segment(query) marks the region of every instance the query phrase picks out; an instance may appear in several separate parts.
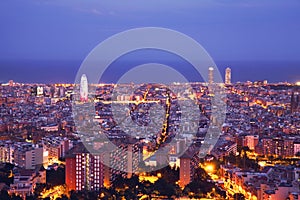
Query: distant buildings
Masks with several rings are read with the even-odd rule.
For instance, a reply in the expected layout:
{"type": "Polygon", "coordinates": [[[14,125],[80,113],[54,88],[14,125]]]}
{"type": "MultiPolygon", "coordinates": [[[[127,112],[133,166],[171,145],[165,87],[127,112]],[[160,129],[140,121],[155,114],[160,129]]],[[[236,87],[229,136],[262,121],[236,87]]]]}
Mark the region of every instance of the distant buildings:
{"type": "Polygon", "coordinates": [[[14,161],[14,149],[10,143],[3,143],[5,144],[0,144],[0,162],[5,163],[5,162],[9,163],[13,163],[14,161]]]}
{"type": "Polygon", "coordinates": [[[226,187],[229,194],[242,193],[246,199],[264,200],[268,199],[273,200],[286,199],[289,197],[294,197],[291,199],[298,199],[300,198],[298,177],[299,179],[299,168],[295,168],[291,166],[283,166],[277,165],[273,167],[266,167],[263,171],[259,172],[248,171],[235,167],[231,165],[221,165],[220,170],[221,177],[224,182],[225,189],[226,187]]]}
{"type": "MultiPolygon", "coordinates": [[[[182,188],[194,180],[195,171],[199,166],[198,154],[187,151],[182,156],[187,144],[196,145],[201,144],[205,137],[210,124],[216,121],[211,115],[213,109],[211,105],[212,97],[206,83],[192,83],[198,101],[200,118],[194,125],[198,127],[196,135],[190,134],[191,129],[189,125],[190,121],[180,124],[179,110],[176,104],[176,98],[185,99],[189,93],[182,92],[173,96],[169,122],[172,126],[169,133],[175,133],[180,125],[183,132],[168,151],[148,157],[143,155],[150,154],[151,140],[157,133],[146,135],[146,139],[134,133],[135,129],[128,128],[126,134],[115,122],[110,108],[111,94],[114,88],[114,84],[100,85],[92,85],[96,87],[94,99],[88,99],[88,87],[87,77],[83,74],[80,95],[80,100],[85,108],[89,106],[83,102],[94,101],[96,112],[83,111],[75,118],[92,133],[87,135],[79,130],[72,114],[71,102],[75,85],[69,84],[22,84],[0,85],[0,162],[7,162],[18,165],[16,168],[32,170],[32,174],[22,173],[18,174],[13,171],[15,182],[11,187],[12,191],[30,193],[34,185],[31,181],[38,178],[34,173],[41,164],[65,163],[57,159],[65,157],[66,162],[66,184],[69,190],[98,190],[102,187],[109,187],[118,176],[129,178],[140,169],[139,162],[141,158],[145,158],[145,166],[157,167],[167,163],[180,167],[180,179],[178,183],[182,188]],[[83,136],[91,136],[94,147],[102,147],[103,141],[97,140],[99,135],[98,124],[107,136],[118,148],[105,154],[92,154],[83,147],[79,138],[83,136]],[[37,87],[44,88],[37,96],[37,87]],[[71,144],[80,142],[72,148],[71,144]],[[127,133],[131,134],[129,138],[127,133]]],[[[220,131],[220,137],[216,145],[209,153],[220,160],[229,155],[237,155],[237,151],[246,146],[251,150],[246,152],[248,158],[257,161],[261,168],[266,169],[254,172],[257,168],[251,170],[245,169],[236,170],[231,166],[226,169],[225,184],[230,185],[239,192],[257,197],[257,199],[284,199],[288,196],[292,199],[298,198],[299,194],[291,189],[298,187],[294,180],[299,180],[299,173],[287,167],[273,166],[272,171],[268,169],[269,165],[288,162],[300,156],[299,94],[294,85],[286,84],[269,84],[261,82],[253,82],[231,84],[231,75],[228,67],[225,74],[226,99],[227,109],[225,122],[220,131]]],[[[139,102],[143,100],[143,94],[147,91],[150,100],[165,103],[167,87],[160,90],[156,85],[151,88],[141,87],[137,91],[135,100],[131,95],[118,96],[116,101],[134,101],[139,102]]],[[[208,80],[209,84],[214,84],[214,69],[210,67],[208,73],[208,80]]],[[[147,122],[148,118],[144,117],[137,109],[134,116],[142,122],[147,122]]],[[[191,120],[199,116],[194,116],[190,116],[191,120]]],[[[118,112],[125,107],[118,107],[118,112]]],[[[181,88],[181,83],[175,86],[181,88]]]]}
{"type": "Polygon", "coordinates": [[[44,147],[48,152],[48,159],[51,160],[58,160],[61,158],[65,157],[66,152],[70,149],[71,145],[69,140],[67,138],[57,137],[44,137],[42,140],[42,142],[44,147]]]}
{"type": "Polygon", "coordinates": [[[37,86],[37,96],[42,96],[43,94],[43,87],[41,86],[37,86]]]}
{"type": "Polygon", "coordinates": [[[47,132],[54,132],[59,130],[59,128],[58,124],[47,124],[49,125],[42,126],[41,129],[47,132]]]}
{"type": "Polygon", "coordinates": [[[263,150],[263,155],[270,156],[274,156],[289,157],[293,157],[294,155],[294,139],[284,138],[274,137],[276,138],[262,138],[263,150]]]}
{"type": "Polygon", "coordinates": [[[29,143],[22,143],[19,145],[15,145],[14,154],[14,162],[17,166],[22,167],[23,167],[26,169],[35,169],[37,165],[42,165],[47,163],[48,161],[48,152],[44,147],[40,145],[36,145],[36,146],[29,143]]]}
{"type": "Polygon", "coordinates": [[[226,140],[225,138],[221,137],[220,138],[211,152],[211,154],[217,158],[218,159],[222,159],[226,156],[229,156],[231,154],[236,155],[237,151],[237,143],[230,140],[226,140]]]}
{"type": "Polygon", "coordinates": [[[49,162],[57,162],[59,159],[64,157],[66,153],[72,145],[67,138],[55,137],[45,137],[40,140],[38,144],[34,144],[30,142],[22,142],[4,141],[0,141],[0,162],[5,162],[14,164],[19,167],[26,169],[35,169],[43,165],[45,166],[49,164],[49,162]]]}
{"type": "Polygon", "coordinates": [[[41,184],[45,184],[46,182],[46,170],[42,167],[38,170],[39,169],[33,170],[23,169],[19,169],[15,172],[14,177],[14,183],[10,185],[9,193],[15,193],[13,194],[19,195],[25,199],[27,195],[31,195],[33,193],[37,183],[41,184]]]}
{"type": "Polygon", "coordinates": [[[294,141],[294,156],[299,156],[300,154],[300,141],[294,141]]]}
{"type": "MultiPolygon", "coordinates": [[[[227,67],[225,71],[225,83],[226,85],[230,85],[231,83],[231,68],[227,67]]],[[[214,83],[214,69],[213,67],[209,67],[208,70],[208,83],[210,84],[214,83]]]]}
{"type": "Polygon", "coordinates": [[[247,135],[246,137],[245,135],[244,142],[244,146],[250,147],[248,148],[251,150],[255,150],[255,149],[259,142],[259,136],[257,135],[247,135]]]}

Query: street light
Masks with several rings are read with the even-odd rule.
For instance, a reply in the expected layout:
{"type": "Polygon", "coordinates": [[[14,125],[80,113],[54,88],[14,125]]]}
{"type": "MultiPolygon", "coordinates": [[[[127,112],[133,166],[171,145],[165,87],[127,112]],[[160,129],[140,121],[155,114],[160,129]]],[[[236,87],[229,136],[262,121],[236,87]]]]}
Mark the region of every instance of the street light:
{"type": "Polygon", "coordinates": [[[162,174],[161,173],[157,173],[157,177],[160,178],[162,177],[162,174]]]}
{"type": "Polygon", "coordinates": [[[214,166],[213,164],[207,164],[205,167],[205,169],[208,173],[212,173],[213,172],[215,167],[214,166]]]}

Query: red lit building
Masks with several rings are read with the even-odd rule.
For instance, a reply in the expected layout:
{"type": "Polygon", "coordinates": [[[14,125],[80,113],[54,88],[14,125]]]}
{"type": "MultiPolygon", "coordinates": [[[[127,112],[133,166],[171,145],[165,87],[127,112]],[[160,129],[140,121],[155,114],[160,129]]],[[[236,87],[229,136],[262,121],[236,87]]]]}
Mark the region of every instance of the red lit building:
{"type": "Polygon", "coordinates": [[[124,144],[117,146],[120,147],[112,151],[107,154],[96,155],[89,152],[81,142],[70,149],[67,153],[65,157],[66,161],[66,184],[69,190],[98,190],[102,187],[106,187],[110,186],[113,181],[120,175],[126,178],[130,178],[134,172],[138,171],[138,165],[140,157],[140,149],[137,144],[124,144]],[[109,163],[110,167],[107,166],[109,163]]]}
{"type": "Polygon", "coordinates": [[[179,183],[180,187],[183,187],[190,183],[193,179],[194,174],[195,170],[199,165],[199,161],[200,161],[197,151],[192,150],[192,148],[191,148],[183,154],[180,158],[180,166],[179,179],[179,183]]]}
{"type": "Polygon", "coordinates": [[[87,150],[82,143],[79,143],[66,154],[66,184],[69,190],[97,190],[104,186],[104,176],[105,178],[104,170],[104,166],[101,162],[102,157],[99,155],[93,155],[89,152],[87,150]]]}

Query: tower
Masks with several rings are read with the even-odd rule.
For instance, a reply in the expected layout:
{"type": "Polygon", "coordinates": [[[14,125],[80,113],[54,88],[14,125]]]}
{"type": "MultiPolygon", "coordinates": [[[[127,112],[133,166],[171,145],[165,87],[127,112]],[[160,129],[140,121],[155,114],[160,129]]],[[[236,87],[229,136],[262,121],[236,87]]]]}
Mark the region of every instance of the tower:
{"type": "Polygon", "coordinates": [[[209,84],[212,84],[214,81],[214,68],[213,67],[209,67],[208,71],[209,69],[208,78],[209,84]]]}
{"type": "Polygon", "coordinates": [[[87,77],[84,73],[81,77],[80,88],[80,101],[83,102],[87,102],[88,100],[88,82],[87,77]]]}
{"type": "Polygon", "coordinates": [[[228,68],[226,68],[225,75],[225,84],[231,84],[231,70],[228,66],[228,68]]]}
{"type": "Polygon", "coordinates": [[[300,94],[297,92],[293,91],[291,97],[291,111],[292,113],[296,112],[299,106],[300,100],[300,94]]]}

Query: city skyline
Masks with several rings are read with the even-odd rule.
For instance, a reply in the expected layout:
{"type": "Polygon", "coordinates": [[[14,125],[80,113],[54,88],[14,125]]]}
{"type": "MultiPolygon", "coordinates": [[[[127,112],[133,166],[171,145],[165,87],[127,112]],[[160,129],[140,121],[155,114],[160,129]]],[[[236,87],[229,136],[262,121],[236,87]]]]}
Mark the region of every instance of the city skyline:
{"type": "Polygon", "coordinates": [[[300,200],[300,20],[300,0],[192,0],[188,1],[172,0],[25,0],[5,0],[0,3],[0,200],[79,200],[138,199],[261,200],[300,200]]]}
{"type": "MultiPolygon", "coordinates": [[[[284,71],[285,67],[281,65],[280,67],[274,69],[272,66],[266,67],[263,71],[260,66],[260,65],[244,70],[226,65],[217,68],[222,76],[224,84],[225,82],[226,69],[230,67],[232,76],[231,81],[232,83],[243,82],[252,81],[250,82],[263,81],[267,81],[270,83],[282,83],[299,84],[300,80],[300,76],[298,74],[298,68],[295,62],[291,68],[291,72],[284,71]],[[281,73],[285,75],[284,78],[280,78],[281,73]],[[257,69],[257,72],[252,68],[257,69]],[[274,76],[274,71],[276,72],[274,76]]],[[[0,84],[8,83],[11,80],[18,83],[35,84],[74,84],[76,74],[78,69],[72,68],[65,68],[57,67],[56,71],[53,71],[53,66],[49,72],[40,72],[37,66],[30,68],[31,70],[26,69],[27,73],[31,73],[30,79],[22,73],[15,73],[15,67],[6,70],[11,76],[6,76],[7,74],[0,74],[0,78],[2,75],[2,79],[0,79],[0,84]],[[49,79],[49,73],[52,75],[49,79]]],[[[118,79],[122,72],[114,74],[114,70],[108,70],[107,74],[105,74],[105,77],[101,79],[99,77],[99,83],[107,83],[105,84],[117,83],[118,79]]],[[[187,72],[187,73],[192,75],[192,82],[204,82],[203,77],[199,78],[200,77],[193,78],[192,70],[187,72]]],[[[131,61],[130,64],[126,64],[127,68],[132,68],[131,61]]],[[[19,69],[21,72],[25,69],[19,69]]],[[[178,63],[177,66],[178,69],[178,63]]]]}
{"type": "MultiPolygon", "coordinates": [[[[222,101],[214,101],[216,93],[211,94],[208,83],[191,83],[195,93],[184,89],[186,84],[175,83],[173,93],[167,86],[159,84],[128,84],[120,88],[127,93],[116,93],[116,98],[112,100],[112,93],[116,85],[108,84],[94,84],[94,95],[89,95],[88,100],[76,97],[73,84],[49,84],[45,85],[23,84],[14,84],[11,80],[8,84],[0,84],[0,139],[0,160],[1,178],[7,186],[7,190],[10,196],[17,195],[23,197],[29,195],[34,199],[52,197],[74,196],[66,199],[73,200],[75,196],[87,191],[102,199],[113,197],[132,199],[150,196],[160,199],[166,197],[216,199],[234,199],[238,193],[242,199],[253,200],[280,200],[288,197],[293,200],[299,198],[300,150],[299,123],[300,99],[299,86],[287,84],[269,84],[265,82],[232,84],[224,84],[225,91],[226,113],[221,111],[222,101]],[[128,123],[123,123],[132,121],[147,127],[146,131],[128,123]],[[158,131],[149,127],[149,120],[158,123],[158,131]],[[213,145],[202,158],[201,153],[205,148],[206,140],[208,145],[213,145]],[[215,144],[206,137],[218,137],[215,144]],[[145,187],[152,188],[150,193],[142,189],[145,187]],[[188,110],[188,117],[181,116],[188,110]],[[133,95],[127,92],[135,88],[133,95]],[[197,109],[190,111],[195,103],[197,109]],[[222,113],[227,116],[221,121],[222,113]],[[161,108],[166,109],[163,114],[161,108]],[[42,186],[43,191],[37,189],[42,186]],[[52,184],[49,188],[43,187],[52,184]],[[215,131],[219,136],[210,131],[215,131]],[[165,189],[165,185],[171,186],[165,189]],[[215,105],[211,106],[213,100],[215,105]],[[162,183],[163,187],[158,187],[162,183]]],[[[81,74],[83,91],[85,91],[88,77],[81,74]]],[[[212,73],[210,80],[215,80],[212,73]]],[[[2,191],[0,198],[4,198],[2,191]]],[[[213,81],[214,86],[219,85],[213,81]]]]}

